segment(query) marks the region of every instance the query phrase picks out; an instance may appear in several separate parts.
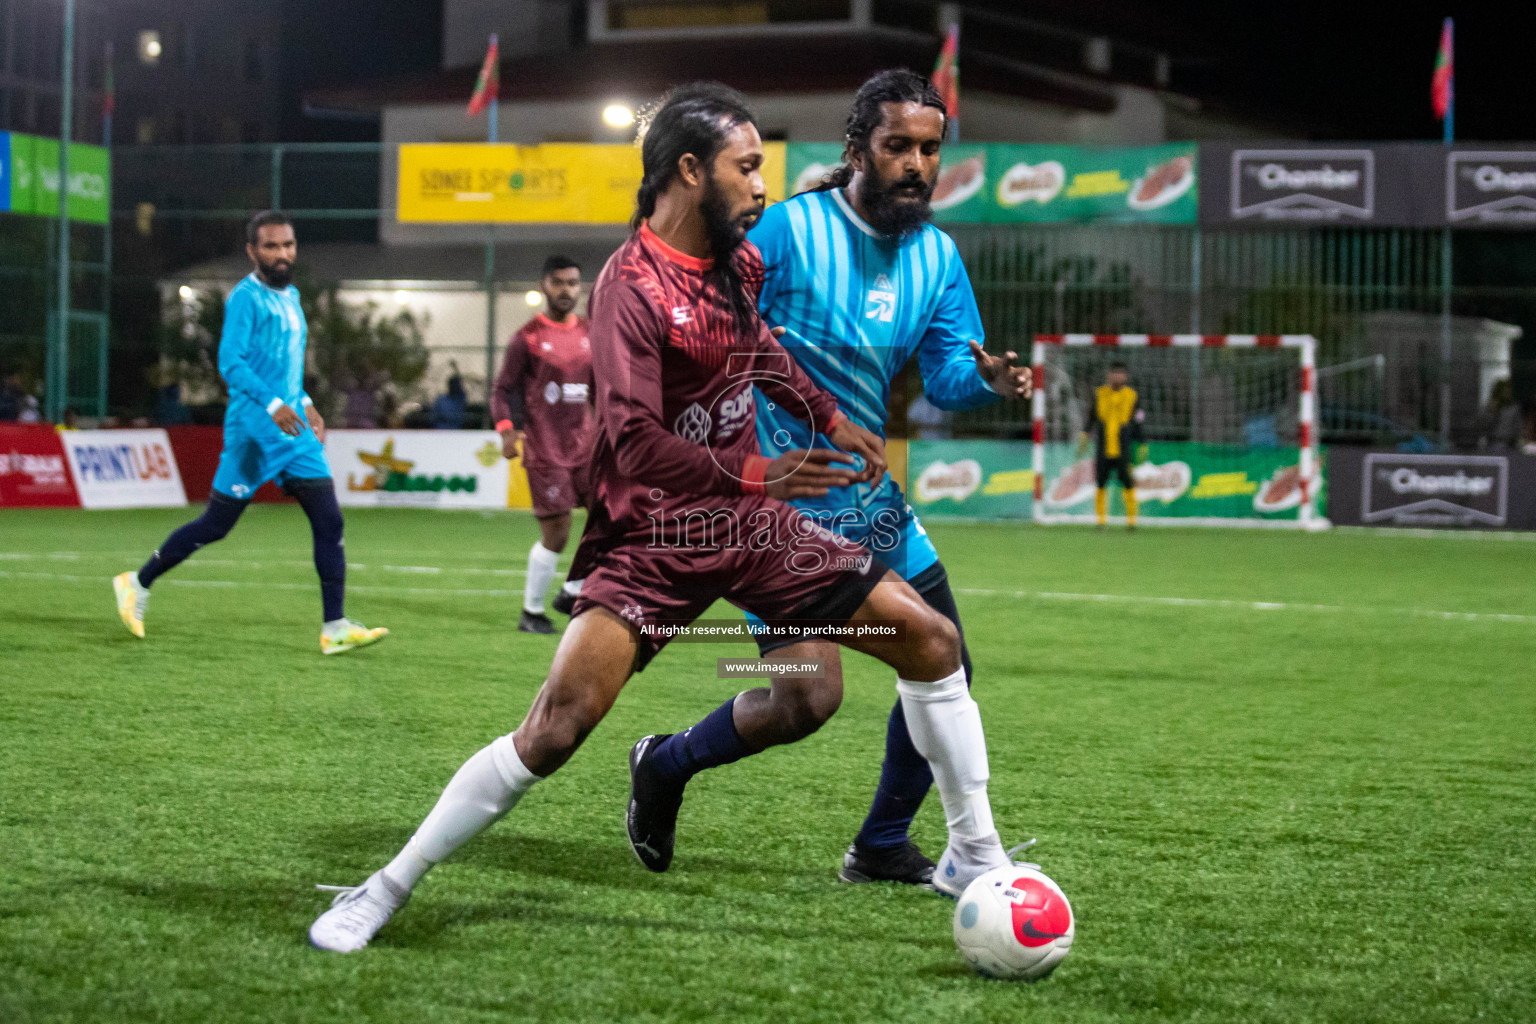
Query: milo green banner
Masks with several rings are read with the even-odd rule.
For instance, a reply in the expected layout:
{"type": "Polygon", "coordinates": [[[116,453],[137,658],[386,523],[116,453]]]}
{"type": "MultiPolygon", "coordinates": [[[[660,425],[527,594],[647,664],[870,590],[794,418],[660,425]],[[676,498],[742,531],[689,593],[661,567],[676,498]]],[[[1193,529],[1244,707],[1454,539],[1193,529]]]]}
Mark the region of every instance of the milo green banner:
{"type": "MultiPolygon", "coordinates": [[[[1194,224],[1197,216],[1197,148],[1192,142],[1133,148],[991,143],[945,146],[940,176],[932,199],[935,221],[951,223],[1089,222],[1194,224]]],[[[812,186],[841,161],[842,146],[828,143],[790,143],[786,155],[787,196],[812,186]]]]}
{"type": "Polygon", "coordinates": [[[908,501],[921,517],[1030,518],[1034,477],[1031,467],[1032,443],[1019,441],[912,440],[908,444],[908,501]]]}
{"type": "MultiPolygon", "coordinates": [[[[1142,519],[1174,519],[1220,522],[1298,519],[1302,498],[1299,448],[1272,448],[1180,443],[1154,443],[1148,446],[1148,458],[1131,470],[1142,519]]],[[[1042,518],[1064,521],[1092,521],[1094,517],[1095,469],[1093,455],[1080,456],[1074,443],[1047,443],[1042,508],[1042,518]]],[[[1110,481],[1110,514],[1119,516],[1125,512],[1119,483],[1110,481]]],[[[1325,506],[1325,480],[1321,463],[1312,503],[1319,514],[1325,506]]]]}
{"type": "MultiPolygon", "coordinates": [[[[1190,523],[1246,523],[1298,520],[1301,501],[1299,449],[1153,442],[1146,460],[1132,470],[1142,520],[1178,520],[1190,523]]],[[[911,440],[908,445],[907,498],[921,518],[1031,518],[1035,512],[1033,498],[1032,443],[1020,441],[964,440],[911,440]]],[[[1079,455],[1075,443],[1047,443],[1041,519],[1062,522],[1093,522],[1096,484],[1093,457],[1079,455]]],[[[1110,515],[1124,515],[1123,497],[1118,482],[1110,482],[1110,515]]],[[[1321,466],[1313,506],[1320,514],[1325,506],[1326,480],[1321,466]]]]}
{"type": "MultiPolygon", "coordinates": [[[[8,132],[9,156],[4,176],[9,178],[9,208],[11,212],[57,217],[59,198],[59,144],[57,140],[8,132]]],[[[106,224],[109,216],[110,188],[110,152],[102,147],[71,143],[69,150],[69,213],[72,218],[89,223],[106,224]]]]}

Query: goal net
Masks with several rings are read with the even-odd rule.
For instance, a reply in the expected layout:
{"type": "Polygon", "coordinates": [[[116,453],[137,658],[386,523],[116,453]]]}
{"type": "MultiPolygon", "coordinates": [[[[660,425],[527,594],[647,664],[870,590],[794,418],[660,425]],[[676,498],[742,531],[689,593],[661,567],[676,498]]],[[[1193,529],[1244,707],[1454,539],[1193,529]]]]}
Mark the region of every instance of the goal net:
{"type": "MultiPolygon", "coordinates": [[[[1141,523],[1152,525],[1215,525],[1323,528],[1323,469],[1316,453],[1314,383],[1315,339],[1305,335],[1037,335],[1032,356],[1036,387],[1033,403],[1034,520],[1044,523],[1094,523],[1095,455],[1082,435],[1096,393],[1113,364],[1123,363],[1136,394],[1145,449],[1128,446],[1141,523]]],[[[1110,480],[1110,521],[1124,522],[1124,505],[1117,482],[1110,480]]]]}

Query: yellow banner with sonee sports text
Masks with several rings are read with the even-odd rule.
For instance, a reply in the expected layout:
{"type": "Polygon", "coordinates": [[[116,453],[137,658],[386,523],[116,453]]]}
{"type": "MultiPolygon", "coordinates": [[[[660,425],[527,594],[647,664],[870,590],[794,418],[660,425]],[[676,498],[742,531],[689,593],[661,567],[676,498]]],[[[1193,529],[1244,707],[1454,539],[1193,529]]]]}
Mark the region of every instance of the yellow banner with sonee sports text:
{"type": "MultiPolygon", "coordinates": [[[[399,147],[397,220],[404,222],[471,223],[557,223],[620,224],[629,221],[642,174],[639,148],[631,145],[572,144],[517,145],[511,144],[406,144],[399,147]]],[[[762,170],[770,203],[784,198],[785,144],[767,142],[762,170]]]]}

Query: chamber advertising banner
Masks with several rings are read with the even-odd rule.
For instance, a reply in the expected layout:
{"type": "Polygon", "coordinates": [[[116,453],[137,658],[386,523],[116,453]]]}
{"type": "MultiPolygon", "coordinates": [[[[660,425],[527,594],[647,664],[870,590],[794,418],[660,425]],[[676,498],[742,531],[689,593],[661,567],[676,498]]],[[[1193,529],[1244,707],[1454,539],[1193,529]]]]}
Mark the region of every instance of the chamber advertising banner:
{"type": "Polygon", "coordinates": [[[1536,227],[1536,149],[1512,147],[1495,150],[1424,143],[1380,143],[1324,147],[1285,143],[1256,146],[1204,142],[1200,146],[1199,220],[1208,224],[1274,224],[1278,226],[1352,224],[1393,227],[1536,227]]]}
{"type": "Polygon", "coordinates": [[[0,508],[29,507],[78,507],[79,497],[70,476],[64,447],[57,431],[49,425],[0,424],[0,508]]]}
{"type": "Polygon", "coordinates": [[[1032,443],[1020,441],[965,440],[913,440],[907,443],[907,499],[914,510],[923,518],[957,517],[974,518],[1027,518],[1031,515],[1034,475],[1031,466],[1032,443]]]}
{"type": "MultiPolygon", "coordinates": [[[[1132,468],[1141,519],[1265,520],[1297,520],[1302,500],[1300,481],[1300,453],[1298,448],[1256,448],[1188,443],[1154,443],[1149,446],[1149,460],[1132,468]]],[[[1079,457],[1074,443],[1058,442],[1047,444],[1043,508],[1045,515],[1090,516],[1094,513],[1095,468],[1093,456],[1079,457]]],[[[1313,506],[1320,513],[1326,504],[1326,467],[1321,466],[1313,506]]],[[[1111,515],[1123,515],[1124,509],[1118,483],[1111,483],[1111,515]]]]}
{"type": "Polygon", "coordinates": [[[329,430],[324,443],[340,504],[355,506],[395,506],[441,508],[507,508],[509,495],[508,462],[501,455],[500,437],[493,431],[380,430],[329,430]]]}
{"type": "Polygon", "coordinates": [[[1465,529],[1536,529],[1536,457],[1513,452],[1478,454],[1422,454],[1349,447],[1330,448],[1331,468],[1330,518],[1343,525],[1465,529]]]}
{"type": "Polygon", "coordinates": [[[88,509],[182,507],[188,503],[168,435],[162,428],[132,430],[64,431],[60,435],[82,506],[88,509]]]}
{"type": "MultiPolygon", "coordinates": [[[[942,223],[1054,223],[1061,222],[1194,223],[1197,215],[1197,147],[1191,142],[1131,148],[1022,144],[946,145],[939,179],[932,200],[935,221],[942,223]]],[[[786,155],[787,196],[811,188],[842,161],[842,145],[822,143],[790,143],[786,155]]]]}

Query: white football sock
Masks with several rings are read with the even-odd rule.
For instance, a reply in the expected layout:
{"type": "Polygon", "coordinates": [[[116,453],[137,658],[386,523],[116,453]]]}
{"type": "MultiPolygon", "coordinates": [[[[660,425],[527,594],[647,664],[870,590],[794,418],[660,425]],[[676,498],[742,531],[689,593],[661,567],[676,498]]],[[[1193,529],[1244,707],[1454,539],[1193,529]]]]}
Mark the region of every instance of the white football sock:
{"type": "Polygon", "coordinates": [[[467,760],[449,782],[433,809],[398,856],[383,869],[388,881],[408,892],[430,868],[471,838],[507,814],[531,786],[542,779],[524,766],[514,746],[512,734],[497,739],[467,760]]]}
{"type": "Polygon", "coordinates": [[[989,773],[985,741],[978,706],[970,696],[963,668],[947,677],[930,683],[898,679],[897,685],[907,726],[914,746],[930,764],[945,812],[951,839],[980,840],[996,834],[986,790],[989,773]]]}
{"type": "Polygon", "coordinates": [[[579,596],[582,589],[583,580],[579,579],[572,580],[568,578],[565,582],[562,588],[565,593],[574,596],[579,596]]]}
{"type": "Polygon", "coordinates": [[[525,584],[524,610],[534,613],[542,614],[545,610],[545,594],[556,572],[558,554],[545,548],[540,542],[535,542],[529,553],[527,574],[525,584]]]}

